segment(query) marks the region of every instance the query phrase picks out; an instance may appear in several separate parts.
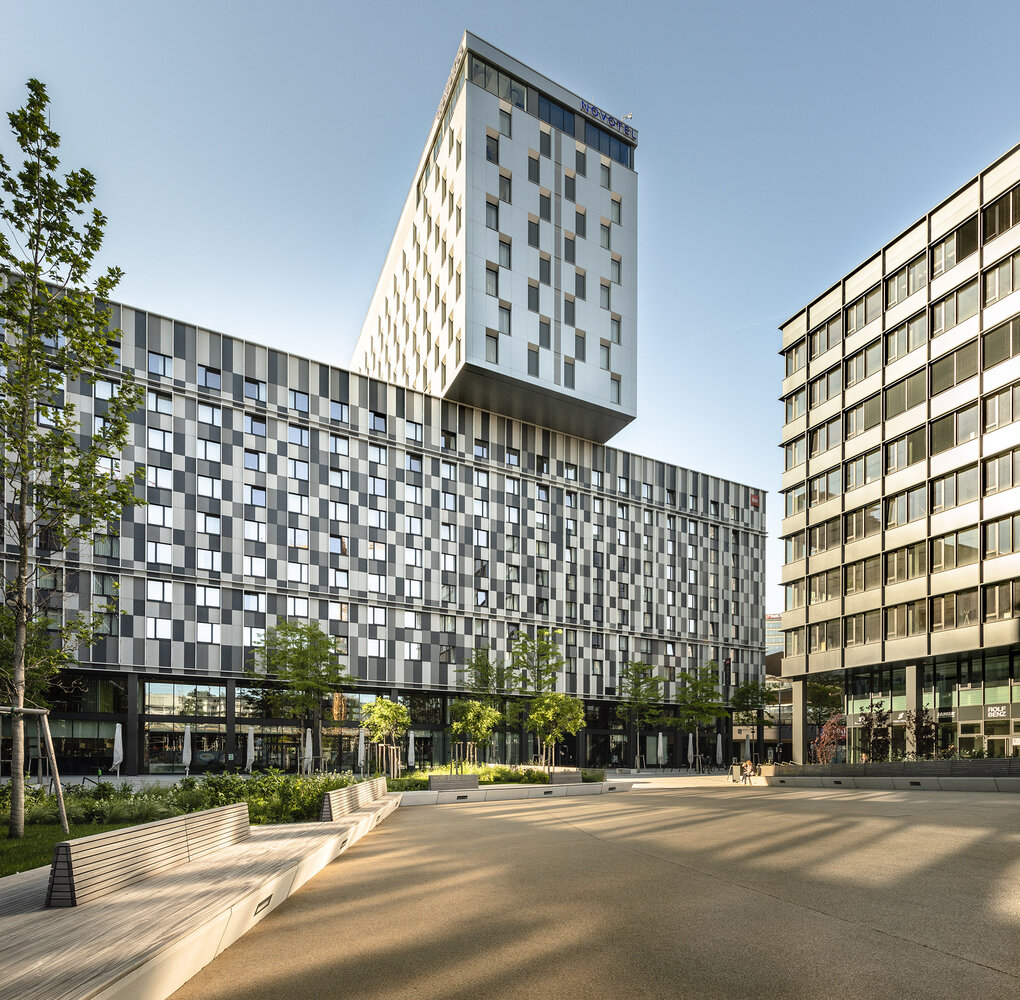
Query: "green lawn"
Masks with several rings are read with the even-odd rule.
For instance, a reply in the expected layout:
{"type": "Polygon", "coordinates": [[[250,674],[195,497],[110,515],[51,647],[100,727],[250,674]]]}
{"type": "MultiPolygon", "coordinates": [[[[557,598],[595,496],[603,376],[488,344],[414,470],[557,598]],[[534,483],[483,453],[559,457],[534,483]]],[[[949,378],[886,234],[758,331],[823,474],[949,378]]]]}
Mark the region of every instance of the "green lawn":
{"type": "MultiPolygon", "coordinates": [[[[54,844],[68,839],[58,824],[32,824],[25,827],[25,836],[19,840],[12,840],[0,835],[0,877],[42,866],[48,866],[52,861],[54,844]]],[[[131,824],[73,824],[71,828],[71,837],[75,838],[115,829],[131,824]]]]}

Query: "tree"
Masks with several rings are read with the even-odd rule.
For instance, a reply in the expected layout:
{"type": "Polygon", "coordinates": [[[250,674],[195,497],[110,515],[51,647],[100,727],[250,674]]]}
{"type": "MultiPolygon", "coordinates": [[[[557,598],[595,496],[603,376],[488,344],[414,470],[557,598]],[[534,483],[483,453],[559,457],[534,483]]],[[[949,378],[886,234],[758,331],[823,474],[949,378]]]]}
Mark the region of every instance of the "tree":
{"type": "Polygon", "coordinates": [[[668,722],[663,709],[663,691],[665,680],[654,675],[654,666],[638,661],[623,664],[620,673],[617,688],[619,703],[616,709],[617,718],[625,725],[633,723],[638,740],[642,730],[664,725],[668,722]]]}
{"type": "MultiPolygon", "coordinates": [[[[37,615],[27,622],[25,645],[25,662],[31,666],[26,671],[23,704],[35,707],[46,707],[52,681],[69,662],[68,653],[59,645],[55,645],[46,618],[37,615]]],[[[13,704],[17,694],[14,678],[14,644],[16,628],[14,613],[7,606],[0,606],[0,700],[5,704],[13,704]]]]}
{"type": "Polygon", "coordinates": [[[457,699],[450,704],[450,731],[455,739],[463,739],[468,745],[468,757],[477,764],[477,745],[488,742],[494,729],[502,719],[502,715],[496,708],[481,701],[472,699],[457,699]]]}
{"type": "Polygon", "coordinates": [[[905,717],[907,738],[909,742],[909,750],[916,759],[933,759],[935,754],[937,730],[935,717],[931,709],[926,706],[916,710],[907,710],[905,717]]]}
{"type": "Polygon", "coordinates": [[[322,757],[322,719],[332,717],[332,711],[327,699],[356,683],[340,663],[338,638],[324,633],[318,623],[283,619],[268,629],[253,651],[253,668],[250,672],[263,677],[274,677],[282,687],[267,691],[269,703],[277,716],[301,718],[313,733],[313,756],[322,757]]]}
{"type": "MultiPolygon", "coordinates": [[[[0,478],[5,486],[5,534],[10,563],[4,569],[5,602],[13,617],[14,633],[10,666],[13,707],[23,707],[29,677],[34,669],[29,638],[32,621],[49,615],[54,596],[39,586],[41,571],[50,577],[59,552],[75,542],[113,533],[125,508],[140,501],[134,489],[145,469],[121,475],[118,459],[128,436],[130,415],[141,403],[142,393],[127,370],[108,376],[111,387],[99,420],[82,429],[74,406],[65,402],[65,390],[74,383],[95,385],[104,369],[113,369],[117,359],[107,302],[122,274],[114,267],[92,280],[89,275],[102,244],[106,219],[93,205],[96,183],[94,176],[82,168],[58,177],[60,136],[49,127],[49,99],[42,82],[29,80],[27,103],[7,117],[24,162],[16,172],[0,155],[0,217],[7,231],[0,231],[0,367],[7,376],[0,390],[0,433],[4,442],[0,478]]],[[[24,835],[24,718],[16,712],[12,717],[11,837],[24,835]]],[[[102,625],[90,601],[62,632],[62,643],[91,642],[102,625]]]]}
{"type": "Polygon", "coordinates": [[[733,712],[733,721],[737,726],[755,726],[757,739],[763,739],[763,733],[765,708],[776,703],[776,692],[761,680],[749,680],[737,685],[733,690],[730,700],[730,706],[733,712]]]}
{"type": "Polygon", "coordinates": [[[844,713],[844,676],[839,672],[829,672],[807,676],[805,693],[807,722],[813,725],[822,726],[833,714],[844,713]]]}
{"type": "Polygon", "coordinates": [[[683,675],[682,681],[677,690],[678,720],[689,731],[693,730],[695,737],[695,755],[700,754],[700,727],[714,724],[721,717],[725,715],[727,705],[719,698],[718,685],[718,669],[715,661],[709,661],[706,665],[699,667],[683,675]]]}
{"type": "Polygon", "coordinates": [[[540,627],[533,638],[523,630],[516,633],[510,651],[509,685],[524,695],[536,695],[555,691],[557,680],[565,665],[556,636],[561,632],[540,627]]]}
{"type": "Polygon", "coordinates": [[[457,670],[464,687],[473,695],[474,699],[498,709],[507,693],[513,686],[513,678],[512,671],[503,660],[494,660],[487,646],[475,648],[466,664],[457,670]]]}
{"type": "Polygon", "coordinates": [[[407,707],[384,697],[377,697],[374,702],[362,706],[361,712],[362,724],[368,731],[371,740],[389,750],[389,772],[394,777],[399,776],[399,755],[396,751],[397,740],[407,732],[411,725],[410,713],[407,707]]]}
{"type": "Polygon", "coordinates": [[[580,700],[561,692],[548,691],[534,696],[528,701],[528,713],[525,725],[528,730],[535,733],[543,750],[544,762],[547,768],[555,763],[555,745],[566,735],[575,735],[584,724],[584,706],[580,700]]]}
{"type": "MultiPolygon", "coordinates": [[[[519,696],[520,700],[509,702],[507,708],[508,721],[512,723],[523,722],[525,729],[535,732],[534,728],[526,721],[531,712],[532,706],[540,696],[555,691],[558,678],[565,665],[556,637],[560,634],[560,630],[538,628],[534,637],[522,630],[516,633],[509,654],[510,662],[508,675],[509,685],[519,696]]],[[[546,748],[541,742],[542,756],[546,758],[546,748]]]]}
{"type": "Polygon", "coordinates": [[[774,691],[761,680],[749,680],[737,685],[733,690],[730,700],[730,705],[734,714],[734,723],[743,726],[757,725],[758,719],[757,712],[776,702],[774,691]]]}
{"type": "Polygon", "coordinates": [[[816,761],[822,764],[830,764],[836,761],[841,752],[845,752],[846,744],[846,718],[841,712],[831,716],[823,725],[821,731],[812,744],[816,761]]]}
{"type": "Polygon", "coordinates": [[[890,732],[891,712],[885,708],[883,701],[870,701],[869,711],[861,715],[860,730],[860,750],[869,762],[888,760],[891,746],[890,732]]]}

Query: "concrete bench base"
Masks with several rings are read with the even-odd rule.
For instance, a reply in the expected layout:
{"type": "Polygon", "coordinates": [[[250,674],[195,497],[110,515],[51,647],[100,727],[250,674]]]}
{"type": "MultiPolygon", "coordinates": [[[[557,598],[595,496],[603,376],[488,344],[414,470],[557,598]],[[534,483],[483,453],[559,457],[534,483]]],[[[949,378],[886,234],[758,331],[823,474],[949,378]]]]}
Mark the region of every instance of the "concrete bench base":
{"type": "Polygon", "coordinates": [[[414,806],[502,801],[522,799],[546,799],[582,795],[596,795],[619,791],[628,791],[632,786],[631,782],[608,781],[573,784],[561,784],[553,786],[541,784],[511,784],[482,786],[476,789],[441,791],[414,791],[401,793],[401,806],[414,806]]]}
{"type": "Polygon", "coordinates": [[[770,787],[825,788],[842,788],[864,790],[900,790],[978,792],[1007,792],[1020,793],[1020,777],[876,777],[870,776],[838,777],[769,776],[764,778],[751,779],[753,784],[765,784],[770,787]]]}

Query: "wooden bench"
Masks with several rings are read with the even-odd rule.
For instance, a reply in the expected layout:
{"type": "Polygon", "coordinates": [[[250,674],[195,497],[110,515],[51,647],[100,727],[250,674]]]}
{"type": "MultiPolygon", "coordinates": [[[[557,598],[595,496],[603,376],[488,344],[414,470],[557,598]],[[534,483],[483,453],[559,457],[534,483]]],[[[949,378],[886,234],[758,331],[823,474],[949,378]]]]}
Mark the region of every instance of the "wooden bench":
{"type": "Polygon", "coordinates": [[[583,780],[581,769],[571,769],[569,770],[551,771],[549,775],[549,783],[552,785],[567,784],[580,784],[583,780]]]}
{"type": "Polygon", "coordinates": [[[428,791],[435,791],[479,789],[478,774],[444,775],[429,774],[428,779],[428,791]]]}
{"type": "Polygon", "coordinates": [[[251,837],[247,803],[239,803],[59,843],[55,846],[46,897],[47,907],[71,907],[106,895],[133,883],[149,878],[208,855],[224,847],[247,840],[251,837]]]}
{"type": "MultiPolygon", "coordinates": [[[[325,793],[320,820],[325,822],[336,821],[342,817],[357,812],[383,807],[383,816],[390,812],[391,797],[387,794],[386,779],[381,777],[361,782],[325,793]]],[[[399,796],[392,796],[392,802],[399,803],[399,796]]]]}

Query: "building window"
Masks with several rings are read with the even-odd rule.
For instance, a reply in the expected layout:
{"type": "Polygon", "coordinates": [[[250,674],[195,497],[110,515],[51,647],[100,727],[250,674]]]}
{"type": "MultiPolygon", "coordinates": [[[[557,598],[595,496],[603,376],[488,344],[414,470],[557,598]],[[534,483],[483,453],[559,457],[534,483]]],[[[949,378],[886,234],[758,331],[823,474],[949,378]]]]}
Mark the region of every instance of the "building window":
{"type": "Polygon", "coordinates": [[[511,203],[511,177],[501,174],[499,175],[499,200],[506,203],[511,203]]]}
{"type": "Polygon", "coordinates": [[[927,257],[923,254],[901,268],[891,276],[886,278],[885,284],[886,296],[886,308],[890,308],[903,301],[915,292],[925,287],[927,280],[927,257]]]}
{"type": "Polygon", "coordinates": [[[600,295],[600,306],[604,309],[611,309],[611,297],[610,284],[604,282],[601,284],[600,295]]]}
{"type": "Polygon", "coordinates": [[[876,288],[859,298],[846,309],[846,332],[847,336],[851,335],[876,319],[880,316],[882,309],[881,301],[882,297],[880,288],[876,288]]]}
{"type": "Polygon", "coordinates": [[[499,357],[498,344],[498,335],[491,333],[486,333],[486,361],[491,364],[498,364],[499,357]]]}
{"type": "Polygon", "coordinates": [[[162,354],[156,352],[150,351],[148,355],[148,372],[152,375],[172,378],[173,374],[173,361],[172,357],[162,354]]]}
{"type": "Polygon", "coordinates": [[[489,265],[486,269],[486,294],[493,296],[498,296],[499,274],[498,269],[489,265]]]}
{"type": "Polygon", "coordinates": [[[495,230],[499,230],[499,215],[498,202],[486,201],[486,226],[491,229],[495,230]]]}
{"type": "Polygon", "coordinates": [[[621,395],[620,378],[617,376],[612,376],[610,382],[610,401],[614,404],[619,404],[621,400],[621,395]]]}
{"type": "Polygon", "coordinates": [[[529,376],[539,377],[539,353],[537,347],[529,347],[527,363],[529,376]]]}
{"type": "Polygon", "coordinates": [[[499,266],[510,269],[511,265],[511,242],[504,240],[499,240],[499,266]]]}
{"type": "Polygon", "coordinates": [[[198,367],[198,386],[215,390],[221,389],[221,373],[219,369],[210,368],[200,364],[198,367]]]}
{"type": "Polygon", "coordinates": [[[567,174],[564,179],[564,197],[568,200],[572,202],[576,200],[576,181],[574,176],[567,174]]]}
{"type": "Polygon", "coordinates": [[[585,238],[586,234],[586,216],[584,210],[578,209],[575,213],[575,234],[577,238],[585,238]]]}
{"type": "Polygon", "coordinates": [[[499,160],[499,141],[498,136],[486,135],[486,157],[487,161],[498,164],[499,160]]]}
{"type": "Polygon", "coordinates": [[[511,137],[511,116],[510,112],[501,109],[499,112],[499,130],[502,135],[509,137],[511,137]]]}
{"type": "Polygon", "coordinates": [[[244,398],[259,402],[266,402],[267,396],[267,387],[266,382],[246,377],[243,384],[244,398]]]}
{"type": "Polygon", "coordinates": [[[574,362],[568,359],[564,359],[564,370],[563,375],[565,388],[571,389],[575,388],[575,383],[574,362]]]}
{"type": "Polygon", "coordinates": [[[611,241],[610,226],[603,223],[600,227],[600,244],[603,249],[611,249],[611,241]]]}
{"type": "Polygon", "coordinates": [[[977,314],[979,305],[978,280],[975,278],[948,295],[931,307],[932,320],[931,325],[932,338],[937,337],[977,314]]]}
{"type": "Polygon", "coordinates": [[[528,287],[528,310],[534,312],[539,312],[539,288],[537,283],[529,282],[528,287]]]}
{"type": "Polygon", "coordinates": [[[892,362],[925,344],[927,340],[927,326],[925,313],[921,313],[885,335],[885,359],[887,364],[892,362]]]}
{"type": "Polygon", "coordinates": [[[575,246],[575,241],[573,237],[569,236],[564,236],[564,260],[569,263],[575,263],[576,259],[575,246]]]}
{"type": "Polygon", "coordinates": [[[535,183],[540,183],[540,162],[539,157],[529,155],[528,164],[528,173],[529,181],[535,183]]]}
{"type": "Polygon", "coordinates": [[[932,247],[932,278],[936,277],[946,272],[978,249],[978,218],[974,216],[932,247]]]}
{"type": "Polygon", "coordinates": [[[308,393],[291,389],[289,392],[289,407],[302,412],[307,413],[309,409],[309,397],[308,393]]]}
{"type": "Polygon", "coordinates": [[[551,221],[551,197],[547,194],[540,194],[539,201],[539,215],[542,220],[547,221],[551,221]]]}
{"type": "Polygon", "coordinates": [[[600,179],[601,187],[605,189],[611,189],[611,169],[609,165],[602,163],[600,171],[600,179]]]}

